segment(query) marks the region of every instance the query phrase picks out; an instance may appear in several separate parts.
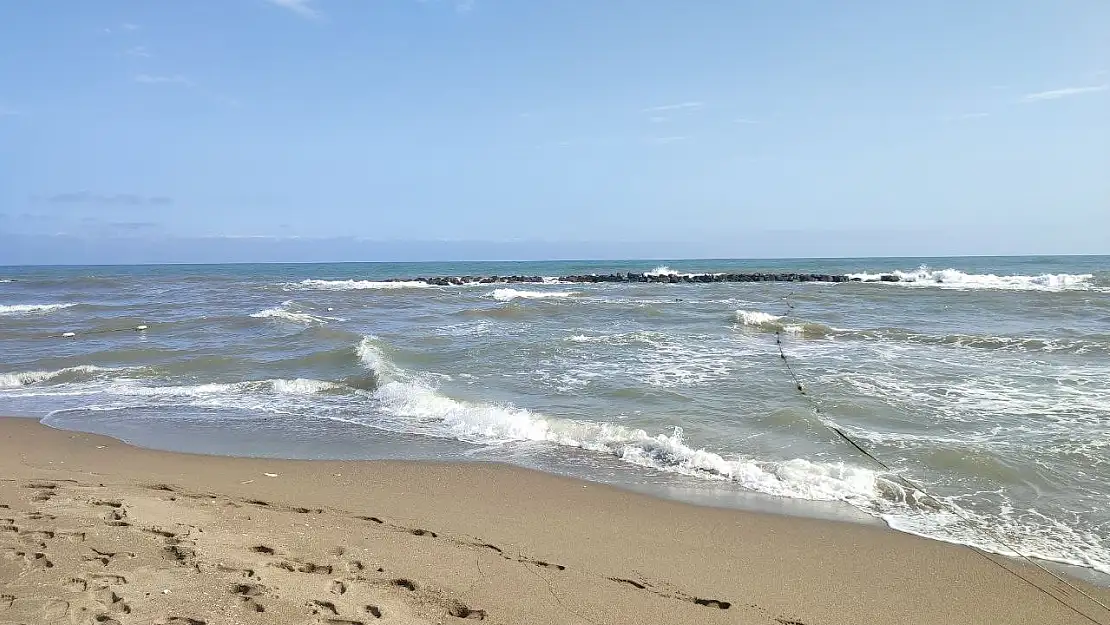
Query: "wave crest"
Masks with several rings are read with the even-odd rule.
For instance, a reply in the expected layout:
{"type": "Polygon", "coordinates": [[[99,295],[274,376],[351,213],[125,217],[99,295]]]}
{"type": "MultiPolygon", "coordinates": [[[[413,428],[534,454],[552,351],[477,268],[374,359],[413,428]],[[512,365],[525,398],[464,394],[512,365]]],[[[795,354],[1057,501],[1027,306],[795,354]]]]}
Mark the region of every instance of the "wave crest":
{"type": "Polygon", "coordinates": [[[43,313],[48,313],[77,305],[73,303],[54,303],[52,304],[28,304],[0,305],[0,315],[13,315],[43,313]]]}
{"type": "Polygon", "coordinates": [[[511,301],[517,299],[553,299],[566,298],[575,295],[573,292],[565,291],[545,291],[523,290],[508,288],[501,288],[493,291],[490,295],[493,299],[503,302],[511,301]]]}
{"type": "Polygon", "coordinates": [[[431,288],[428,283],[420,281],[380,281],[358,280],[336,280],[306,279],[299,282],[285,285],[289,288],[307,290],[345,291],[352,290],[385,290],[431,288]]]}
{"type": "Polygon", "coordinates": [[[931,287],[967,290],[980,289],[1052,291],[1073,290],[1087,290],[1093,287],[1094,274],[1062,274],[1017,275],[975,274],[952,268],[936,270],[924,265],[915,270],[907,271],[896,270],[885,274],[863,273],[847,274],[850,279],[865,282],[879,282],[904,286],[931,287]],[[897,276],[898,281],[890,282],[882,280],[884,276],[897,276]]]}
{"type": "Polygon", "coordinates": [[[117,371],[117,369],[87,365],[83,365],[51,371],[31,371],[0,374],[0,389],[13,389],[48,382],[70,382],[93,376],[102,372],[117,371]]]}
{"type": "Polygon", "coordinates": [[[345,321],[341,318],[335,317],[320,316],[301,311],[294,310],[294,302],[291,300],[283,302],[280,306],[262,310],[249,316],[253,318],[272,319],[297,323],[314,324],[322,324],[331,321],[345,321]]]}

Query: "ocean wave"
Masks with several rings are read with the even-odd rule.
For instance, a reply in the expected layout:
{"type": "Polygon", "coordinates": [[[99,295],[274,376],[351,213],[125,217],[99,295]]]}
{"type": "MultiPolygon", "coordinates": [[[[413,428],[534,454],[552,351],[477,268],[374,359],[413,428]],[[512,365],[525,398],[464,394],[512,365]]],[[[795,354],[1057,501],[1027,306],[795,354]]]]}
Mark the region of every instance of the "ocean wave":
{"type": "Polygon", "coordinates": [[[850,279],[861,281],[916,287],[932,287],[962,290],[986,289],[1001,290],[1059,291],[1068,290],[1087,290],[1093,287],[1094,274],[1065,274],[1015,275],[975,274],[952,268],[937,270],[922,266],[915,270],[907,271],[896,270],[885,274],[869,273],[861,273],[847,274],[850,279]],[[883,275],[898,277],[898,281],[890,282],[883,281],[883,275]]]}
{"type": "Polygon", "coordinates": [[[891,498],[905,500],[906,496],[896,484],[874,471],[840,463],[820,463],[802,459],[774,462],[738,457],[728,458],[716,452],[692,447],[686,442],[680,427],[669,434],[650,435],[644,430],[609,423],[549,417],[515,406],[457,400],[442,394],[427,380],[399,368],[386,357],[383,343],[368,336],[358,347],[361,361],[383,382],[373,395],[387,415],[411,420],[412,429],[476,444],[500,444],[525,441],[545,442],[608,454],[629,463],[659,470],[706,478],[732,481],[748,489],[774,495],[813,500],[839,500],[866,507],[876,499],[891,498]],[[429,431],[428,424],[437,426],[429,431]]]}
{"type": "Polygon", "coordinates": [[[770,495],[810,501],[842,501],[883,520],[893,528],[939,540],[970,545],[996,553],[1011,554],[1009,547],[975,529],[987,525],[1026,555],[1110,572],[1110,553],[1095,535],[1090,537],[1031,511],[1009,516],[1004,505],[1000,516],[989,515],[959,506],[959,497],[937,499],[903,485],[896,475],[844,462],[828,462],[797,458],[777,462],[696,447],[687,441],[680,427],[659,435],[613,423],[551,417],[517,406],[457,400],[443,394],[427,380],[396,367],[385,356],[383,344],[373,339],[364,344],[367,367],[384,366],[376,373],[383,383],[373,394],[382,412],[397,420],[389,426],[405,432],[450,438],[479,445],[493,445],[517,442],[541,442],[602,453],[628,463],[660,471],[734,483],[742,488],[770,495]],[[1036,523],[1024,518],[1031,514],[1038,516],[1036,523]]]}
{"type": "Polygon", "coordinates": [[[835,333],[844,332],[822,324],[791,319],[784,316],[778,316],[760,311],[739,310],[735,311],[735,320],[737,324],[769,332],[784,332],[790,334],[808,337],[819,337],[828,336],[835,333]]]}
{"type": "Polygon", "coordinates": [[[661,276],[682,275],[681,273],[665,265],[661,265],[643,274],[647,276],[661,276]]]}
{"type": "MultiPolygon", "coordinates": [[[[882,328],[854,329],[836,328],[823,324],[773,315],[760,311],[736,310],[734,320],[739,325],[768,332],[782,332],[811,338],[832,337],[843,339],[885,341],[917,345],[964,348],[1012,352],[1090,354],[1110,353],[1110,335],[1093,335],[1082,338],[1053,338],[1018,336],[999,336],[964,334],[935,335],[899,328],[882,328]]],[[[591,340],[589,336],[582,340],[591,340]]]]}
{"type": "Polygon", "coordinates": [[[342,385],[338,383],[304,378],[255,380],[230,383],[210,383],[191,385],[176,385],[148,386],[137,380],[125,379],[112,380],[112,383],[99,389],[100,393],[111,395],[133,397],[172,398],[190,398],[199,399],[246,395],[307,395],[340,389],[342,385]]]}
{"type": "Polygon", "coordinates": [[[72,303],[56,303],[52,304],[28,304],[0,305],[0,316],[4,316],[41,313],[47,313],[71,307],[77,305],[72,303]]]}
{"type": "Polygon", "coordinates": [[[94,376],[104,372],[119,371],[119,369],[94,366],[89,364],[50,371],[37,371],[17,372],[0,374],[0,389],[12,389],[44,383],[60,383],[76,381],[94,376]]]}
{"type": "Polygon", "coordinates": [[[294,303],[292,300],[284,301],[280,306],[262,310],[250,315],[253,318],[273,319],[298,323],[313,324],[322,324],[331,321],[345,321],[341,318],[315,315],[301,311],[292,310],[294,303]]]}
{"type": "Polygon", "coordinates": [[[573,296],[575,293],[567,291],[543,291],[521,290],[510,288],[500,288],[493,291],[489,296],[498,301],[504,302],[511,301],[515,299],[537,299],[564,298],[573,296]]]}
{"type": "Polygon", "coordinates": [[[352,290],[387,290],[432,288],[428,283],[420,281],[380,281],[358,280],[333,280],[307,279],[296,283],[286,284],[287,288],[309,290],[347,291],[352,290]]]}

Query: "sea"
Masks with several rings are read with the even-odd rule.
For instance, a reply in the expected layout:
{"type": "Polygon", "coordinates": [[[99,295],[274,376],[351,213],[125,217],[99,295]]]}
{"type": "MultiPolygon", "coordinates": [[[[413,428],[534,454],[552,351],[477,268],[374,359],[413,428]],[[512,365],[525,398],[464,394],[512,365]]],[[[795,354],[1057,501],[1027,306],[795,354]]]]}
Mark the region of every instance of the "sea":
{"type": "Polygon", "coordinates": [[[37,418],[51,427],[105,434],[141,445],[172,450],[262,457],[498,461],[698,503],[873,523],[935,539],[1053,562],[1105,581],[1110,564],[1110,257],[1061,257],[727,260],[0,267],[0,414],[37,418]],[[859,281],[840,283],[560,283],[558,276],[629,271],[668,274],[787,272],[849,274],[859,281]],[[543,283],[434,286],[398,277],[529,275],[548,277],[543,283]],[[863,455],[832,430],[837,427],[882,463],[863,455]],[[923,487],[933,499],[907,486],[903,477],[923,487]]]}

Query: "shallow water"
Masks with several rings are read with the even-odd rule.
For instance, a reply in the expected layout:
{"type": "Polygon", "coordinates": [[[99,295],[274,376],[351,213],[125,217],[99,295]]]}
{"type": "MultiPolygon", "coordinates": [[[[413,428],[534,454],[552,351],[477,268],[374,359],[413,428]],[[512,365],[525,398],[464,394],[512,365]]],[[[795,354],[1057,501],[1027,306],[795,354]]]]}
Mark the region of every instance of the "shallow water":
{"type": "Polygon", "coordinates": [[[698,501],[792,510],[792,502],[841,502],[904,531],[1007,553],[999,539],[1029,555],[1110,572],[1110,257],[759,261],[673,261],[661,272],[786,271],[853,274],[864,283],[544,284],[443,287],[380,281],[386,278],[444,275],[559,275],[653,270],[660,262],[277,265],[0,268],[0,412],[40,417],[49,425],[105,433],[152,446],[219,453],[299,457],[480,459],[505,461],[698,501]],[[834,422],[904,476],[923,483],[957,511],[924,504],[825,427],[834,422]],[[776,335],[821,414],[796,391],[778,354],[776,335]],[[902,283],[876,283],[879,274],[896,271],[902,283]]]}

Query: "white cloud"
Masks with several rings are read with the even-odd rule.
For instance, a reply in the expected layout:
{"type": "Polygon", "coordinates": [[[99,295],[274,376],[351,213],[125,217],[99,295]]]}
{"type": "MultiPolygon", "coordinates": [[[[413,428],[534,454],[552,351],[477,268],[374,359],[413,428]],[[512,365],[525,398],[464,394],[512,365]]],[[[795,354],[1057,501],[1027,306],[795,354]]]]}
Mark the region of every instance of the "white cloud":
{"type": "Polygon", "coordinates": [[[690,101],[678,103],[651,107],[643,109],[644,112],[659,112],[681,110],[695,110],[703,107],[705,103],[698,101],[690,101]]]}
{"type": "Polygon", "coordinates": [[[124,55],[139,58],[149,58],[153,55],[149,51],[145,46],[135,46],[124,51],[124,55]]]}
{"type": "Polygon", "coordinates": [[[1023,101],[1030,102],[1061,99],[1063,98],[1087,94],[1106,91],[1110,88],[1110,84],[1097,85],[1080,87],[1072,87],[1040,92],[1028,94],[1023,97],[1023,101]]]}
{"type": "Polygon", "coordinates": [[[112,27],[107,27],[103,28],[103,32],[107,34],[111,34],[115,32],[132,32],[140,30],[141,26],[137,24],[127,22],[129,23],[124,23],[113,29],[112,27]]]}
{"type": "Polygon", "coordinates": [[[665,137],[654,137],[648,140],[650,143],[662,145],[684,141],[688,138],[684,136],[669,136],[665,137]]]}
{"type": "Polygon", "coordinates": [[[313,0],[267,0],[272,4],[289,10],[305,18],[314,19],[322,17],[322,14],[312,6],[313,0]]]}
{"type": "Polygon", "coordinates": [[[737,124],[752,125],[759,124],[759,121],[747,118],[738,118],[732,121],[737,124]]]}
{"type": "Polygon", "coordinates": [[[191,87],[196,85],[192,80],[180,75],[159,75],[139,74],[134,77],[135,82],[146,84],[173,84],[191,87]]]}
{"type": "Polygon", "coordinates": [[[669,118],[665,116],[653,116],[649,118],[649,122],[656,123],[662,123],[668,121],[669,118]]]}

